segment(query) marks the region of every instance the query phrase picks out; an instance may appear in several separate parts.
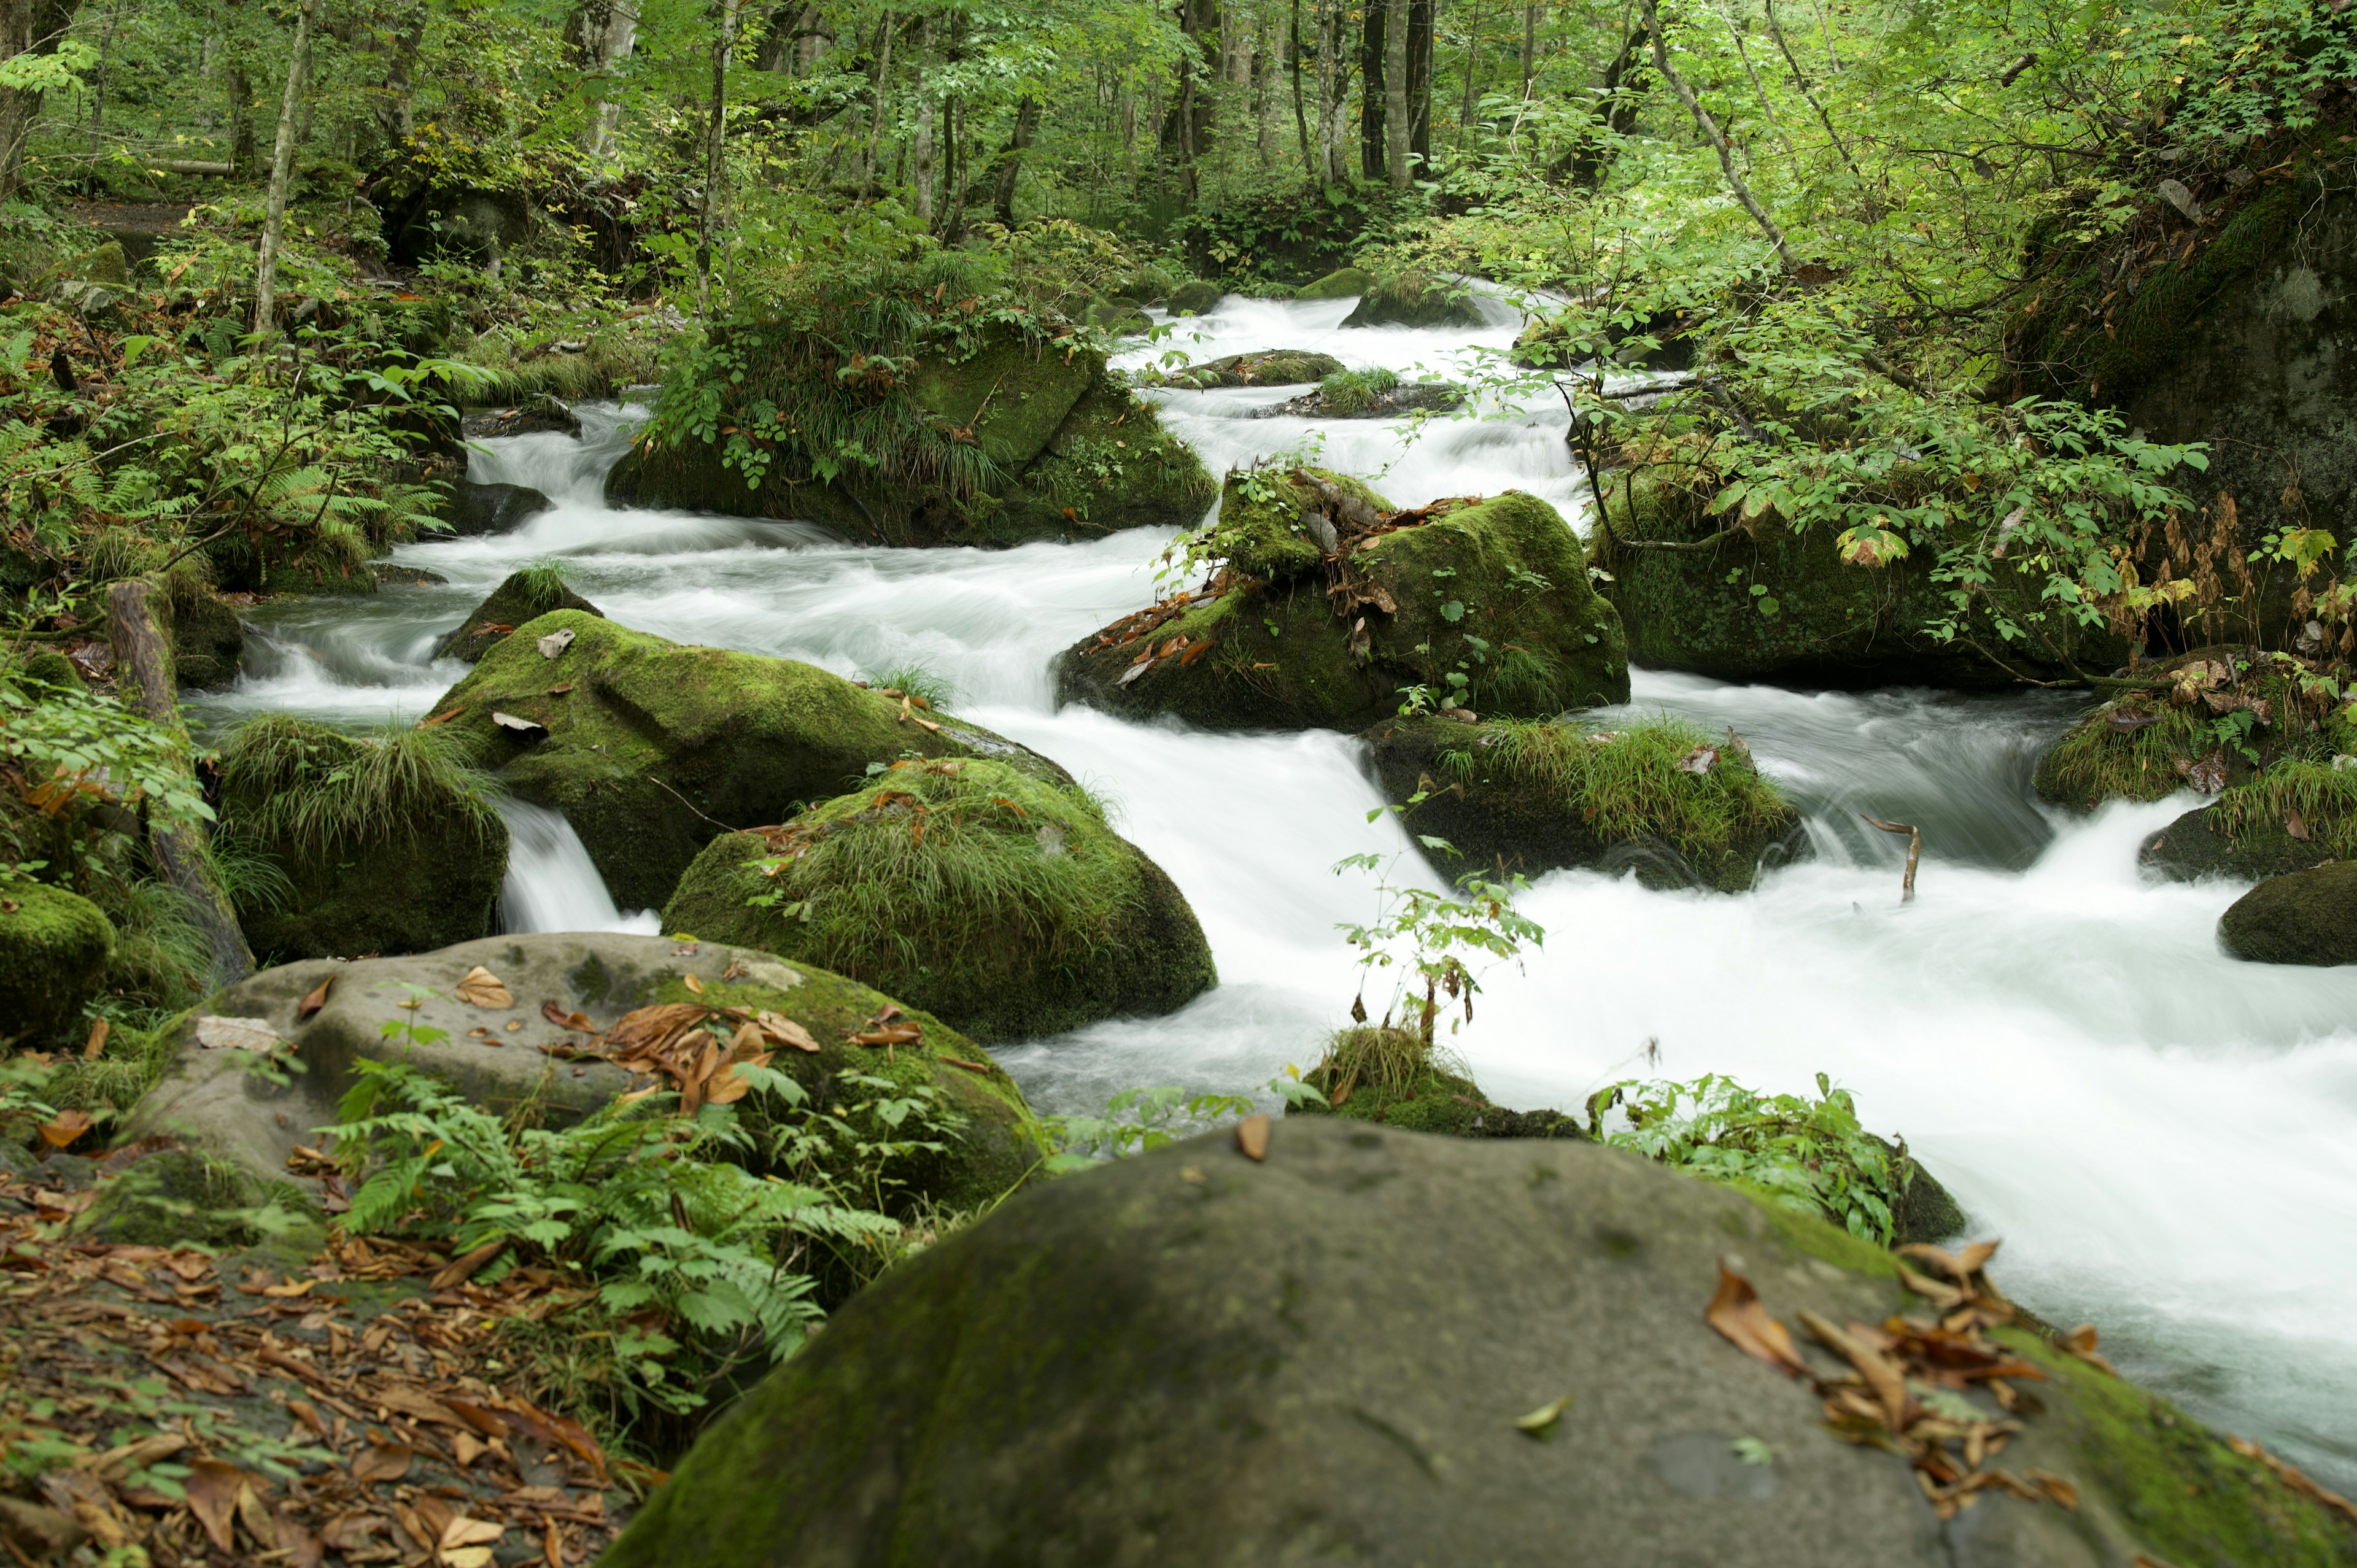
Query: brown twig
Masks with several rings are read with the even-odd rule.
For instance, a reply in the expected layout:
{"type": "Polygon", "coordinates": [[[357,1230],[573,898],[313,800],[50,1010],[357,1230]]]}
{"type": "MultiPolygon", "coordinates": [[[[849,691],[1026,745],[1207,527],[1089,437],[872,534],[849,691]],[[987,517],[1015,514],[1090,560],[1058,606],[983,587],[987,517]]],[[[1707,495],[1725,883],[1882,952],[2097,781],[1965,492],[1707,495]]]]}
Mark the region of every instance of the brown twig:
{"type": "Polygon", "coordinates": [[[1877,829],[1893,833],[1907,833],[1910,837],[1910,845],[1902,882],[1902,903],[1911,902],[1915,890],[1915,881],[1921,844],[1921,834],[1919,827],[1888,822],[1862,813],[1862,818],[1877,829]]]}

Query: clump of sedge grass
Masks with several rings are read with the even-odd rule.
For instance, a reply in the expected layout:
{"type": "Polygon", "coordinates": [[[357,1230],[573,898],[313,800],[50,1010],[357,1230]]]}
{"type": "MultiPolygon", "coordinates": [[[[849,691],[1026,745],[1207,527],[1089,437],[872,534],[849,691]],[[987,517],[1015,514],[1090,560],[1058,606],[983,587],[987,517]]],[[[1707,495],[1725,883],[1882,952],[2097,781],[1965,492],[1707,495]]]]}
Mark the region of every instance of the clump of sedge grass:
{"type": "Polygon", "coordinates": [[[1400,384],[1398,375],[1385,368],[1347,370],[1329,374],[1319,383],[1319,395],[1331,412],[1348,414],[1372,410],[1400,384]]]}
{"type": "Polygon", "coordinates": [[[1555,721],[1494,721],[1459,741],[1445,744],[1439,758],[1445,771],[1460,779],[1495,773],[1544,789],[1582,817],[1599,837],[1614,843],[1651,836],[1686,853],[1724,850],[1747,834],[1781,824],[1790,811],[1779,789],[1758,771],[1747,747],[1732,732],[1717,739],[1688,720],[1665,716],[1636,723],[1623,731],[1603,731],[1555,721]],[[1717,750],[1717,760],[1703,771],[1680,767],[1701,749],[1717,750]]]}
{"type": "Polygon", "coordinates": [[[250,719],[232,733],[221,752],[225,832],[234,843],[284,845],[300,854],[318,854],[398,839],[414,841],[428,829],[444,829],[454,814],[488,831],[497,823],[500,786],[490,776],[466,764],[457,736],[442,729],[391,728],[372,736],[354,736],[281,714],[250,719]]]}
{"type": "Polygon", "coordinates": [[[2253,831],[2283,830],[2295,811],[2313,843],[2329,849],[2336,858],[2357,858],[2357,767],[2337,767],[2328,761],[2289,760],[2278,762],[2247,782],[2235,785],[2221,792],[2215,808],[2219,822],[2231,839],[2253,831]]]}

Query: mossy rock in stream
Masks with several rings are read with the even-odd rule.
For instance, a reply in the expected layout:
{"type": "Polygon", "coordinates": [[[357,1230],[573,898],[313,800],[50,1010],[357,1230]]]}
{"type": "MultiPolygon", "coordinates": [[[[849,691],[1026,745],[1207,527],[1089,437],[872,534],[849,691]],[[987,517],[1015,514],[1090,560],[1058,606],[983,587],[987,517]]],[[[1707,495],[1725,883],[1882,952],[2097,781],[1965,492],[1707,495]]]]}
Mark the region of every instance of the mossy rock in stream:
{"type": "Polygon", "coordinates": [[[2138,863],[2150,873],[2170,880],[2190,881],[2211,876],[2255,881],[2357,857],[2357,770],[2333,768],[2328,762],[2285,761],[2261,774],[2228,787],[2213,804],[2184,813],[2141,844],[2138,863]]]}
{"type": "Polygon", "coordinates": [[[557,570],[542,566],[522,568],[511,575],[435,647],[435,658],[451,658],[472,665],[518,628],[542,616],[564,608],[603,618],[603,612],[571,588],[557,570]]]}
{"type": "Polygon", "coordinates": [[[193,593],[175,590],[161,597],[158,607],[173,652],[173,675],[178,689],[184,692],[219,689],[231,685],[239,675],[246,633],[238,607],[210,591],[193,593]]]}
{"type": "Polygon", "coordinates": [[[2357,861],[2344,860],[2270,878],[2245,894],[2223,913],[2218,926],[2221,946],[2230,956],[2248,961],[2315,966],[2357,965],[2357,861]]]}
{"type": "Polygon", "coordinates": [[[464,741],[436,727],[356,737],[287,714],[249,719],[224,744],[221,769],[220,829],[222,842],[276,870],[284,885],[253,887],[239,898],[239,924],[264,961],[425,951],[485,937],[496,929],[498,902],[508,864],[509,833],[489,779],[464,764],[464,741]]]}
{"type": "MultiPolygon", "coordinates": [[[[2153,682],[2147,689],[2127,691],[2093,709],[2040,758],[2034,785],[2042,799],[2068,810],[2090,810],[2108,800],[2158,800],[2190,787],[2235,789],[2290,763],[2329,764],[2333,757],[2357,749],[2357,727],[2336,703],[2307,693],[2309,671],[2241,646],[2213,646],[2144,665],[2136,673],[2153,682]]],[[[2352,802],[2357,806],[2357,777],[2350,778],[2352,802]]]]}
{"type": "Polygon", "coordinates": [[[1307,350],[1282,350],[1231,355],[1165,372],[1149,370],[1138,375],[1140,385],[1201,390],[1232,387],[1313,383],[1344,370],[1343,362],[1332,356],[1307,350]]]}
{"type": "MultiPolygon", "coordinates": [[[[1897,684],[1972,687],[2013,686],[2023,673],[2046,678],[2073,674],[2049,656],[1998,636],[1983,610],[1965,617],[1964,633],[2006,660],[2001,665],[1963,641],[1940,642],[1922,628],[1951,613],[1945,585],[1931,581],[1928,566],[1912,556],[1884,566],[1845,563],[1833,531],[1813,527],[1797,534],[1771,510],[1740,528],[1708,513],[1709,490],[1664,467],[1603,475],[1605,514],[1591,541],[1594,564],[1610,575],[1602,586],[1627,628],[1631,660],[1640,667],[1684,671],[1733,682],[1760,681],[1848,688],[1897,684]],[[1646,548],[1655,542],[1710,545],[1701,550],[1646,548]]],[[[1997,583],[2018,621],[2045,626],[2053,642],[2085,671],[2107,671],[2126,660],[2126,644],[2108,633],[2079,628],[2037,600],[2044,576],[2025,575],[1997,583]]]]}
{"type": "Polygon", "coordinates": [[[1383,275],[1365,290],[1357,306],[1340,324],[1346,328],[1396,326],[1422,328],[1449,327],[1477,328],[1483,321],[1463,284],[1422,269],[1408,269],[1383,275]]]}
{"type": "Polygon", "coordinates": [[[1750,888],[1762,864],[1781,864],[1805,846],[1799,816],[1761,775],[1739,736],[1714,737],[1687,721],[1667,718],[1631,722],[1611,729],[1578,720],[1480,723],[1424,716],[1379,722],[1366,736],[1385,799],[1406,807],[1402,820],[1443,876],[1503,876],[1568,868],[1630,869],[1650,887],[1700,886],[1735,893],[1750,888]]]}
{"type": "Polygon", "coordinates": [[[1100,808],[1080,791],[988,760],[946,758],[895,765],[863,789],[822,804],[771,834],[738,833],[714,839],[688,869],[664,911],[663,927],[825,965],[926,1009],[984,1043],[1051,1036],[1109,1017],[1168,1015],[1217,983],[1211,951],[1194,915],[1167,874],[1105,823],[1100,808]],[[758,867],[784,856],[786,864],[773,878],[758,867]]]}
{"type": "Polygon", "coordinates": [[[1460,1137],[1593,1139],[1589,1129],[1578,1118],[1551,1110],[1516,1112],[1494,1104],[1469,1077],[1436,1059],[1414,1030],[1370,1025],[1340,1030],[1329,1042],[1323,1059],[1301,1079],[1325,1098],[1290,1104],[1287,1116],[1333,1116],[1411,1131],[1460,1137]],[[1389,1060],[1400,1064],[1394,1071],[1367,1071],[1368,1063],[1389,1060]]]}
{"type": "MultiPolygon", "coordinates": [[[[819,1050],[778,1049],[770,1066],[793,1078],[813,1103],[828,1110],[871,1097],[842,1074],[883,1078],[899,1091],[924,1085],[962,1122],[940,1152],[917,1150],[887,1165],[896,1212],[927,1202],[952,1211],[985,1206],[1018,1184],[1046,1154],[1039,1125],[1019,1090],[978,1046],[922,1010],[906,1010],[923,1037],[886,1049],[851,1043],[893,1000],[843,976],[725,944],[612,933],[529,933],[490,938],[430,952],[344,963],[315,960],[265,970],[222,992],[172,1026],[170,1067],[127,1120],[129,1136],[167,1135],[264,1183],[286,1180],[288,1155],[332,1121],[362,1058],[383,1060],[392,1049],[492,1112],[572,1122],[630,1090],[632,1075],[600,1058],[568,1060],[548,1053],[571,1033],[542,1010],[586,1014],[601,1031],[635,1008],[666,1003],[776,1013],[803,1026],[819,1050]],[[253,1052],[203,1047],[194,1036],[199,1015],[260,1020],[307,1069],[274,1079],[253,1071],[253,1052]],[[507,1008],[479,1006],[457,997],[457,982],[478,964],[496,974],[515,1001],[507,1008]],[[411,1037],[389,1047],[382,1026],[395,1018],[413,1026],[411,1037]],[[300,1001],[328,982],[324,1007],[305,1017],[300,1001]]],[[[737,1102],[740,1117],[767,1114],[756,1100],[737,1102]]]]}
{"type": "Polygon", "coordinates": [[[1375,285],[1376,279],[1372,274],[1354,266],[1346,266],[1335,270],[1312,282],[1297,287],[1291,295],[1297,301],[1324,301],[1361,296],[1375,285]]]}
{"type": "Polygon", "coordinates": [[[1032,341],[1001,332],[961,360],[936,350],[920,355],[897,391],[911,432],[923,425],[980,453],[982,475],[968,489],[948,484],[930,469],[890,478],[866,468],[824,481],[779,456],[749,488],[742,471],[723,466],[723,447],[685,437],[666,446],[651,427],[608,474],[605,493],[614,504],[676,507],[732,515],[808,520],[858,540],[893,544],[1008,546],[1035,541],[1092,537],[1127,528],[1184,526],[1199,521],[1217,489],[1191,451],[1161,427],[1157,413],[1107,371],[1102,355],[1032,341]]]}
{"type": "MultiPolygon", "coordinates": [[[[1169,1564],[1315,1562],[1523,1564],[1562,1559],[1633,1568],[1740,1563],[1761,1568],[2124,1567],[2138,1554],[2191,1568],[2254,1563],[2346,1568],[2357,1536],[2323,1506],[2150,1394],[2010,1327],[1994,1337],[2042,1375],[1998,1464],[2013,1477],[2050,1471],[2075,1493],[2075,1509],[1992,1489],[1941,1520],[1905,1455],[1842,1440],[1811,1384],[1748,1356],[1704,1320],[1725,1266],[1749,1281],[1770,1315],[1872,1324],[1932,1308],[1903,1289],[1891,1256],[1822,1223],[1586,1142],[1444,1139],[1328,1116],[1279,1121],[1256,1161],[1224,1130],[1031,1188],[877,1282],[707,1430],[604,1558],[605,1568],[876,1562],[1169,1564]]],[[[1827,1378],[1838,1364],[1812,1347],[1801,1352],[1827,1378]]],[[[1959,1395],[1994,1422],[1993,1400],[1959,1395]]]]}
{"type": "Polygon", "coordinates": [[[1387,532],[1340,534],[1329,512],[1390,517],[1394,509],[1360,482],[1318,469],[1232,474],[1203,552],[1228,565],[1217,589],[1132,616],[1065,651],[1058,666],[1060,697],[1131,717],[1167,713],[1210,730],[1323,727],[1357,730],[1398,708],[1405,686],[1457,695],[1482,713],[1534,717],[1627,699],[1626,659],[1617,617],[1590,586],[1579,542],[1549,505],[1521,491],[1419,509],[1387,532]]]}
{"type": "Polygon", "coordinates": [[[677,644],[575,609],[542,615],[494,645],[468,677],[442,696],[428,719],[465,737],[468,758],[524,799],[564,812],[622,908],[661,908],[703,846],[720,832],[789,822],[806,806],[865,785],[869,765],[887,766],[906,755],[988,757],[1047,779],[1070,781],[1060,768],[1015,743],[945,714],[902,716],[902,704],[802,661],[677,644]],[[564,629],[576,638],[553,658],[543,656],[538,640],[564,629]],[[540,727],[520,730],[494,721],[495,711],[540,727]]]}
{"type": "Polygon", "coordinates": [[[96,904],[69,890],[21,878],[0,880],[0,1035],[21,1046],[60,1042],[77,1029],[82,1008],[102,985],[116,936],[113,925],[96,904]]]}

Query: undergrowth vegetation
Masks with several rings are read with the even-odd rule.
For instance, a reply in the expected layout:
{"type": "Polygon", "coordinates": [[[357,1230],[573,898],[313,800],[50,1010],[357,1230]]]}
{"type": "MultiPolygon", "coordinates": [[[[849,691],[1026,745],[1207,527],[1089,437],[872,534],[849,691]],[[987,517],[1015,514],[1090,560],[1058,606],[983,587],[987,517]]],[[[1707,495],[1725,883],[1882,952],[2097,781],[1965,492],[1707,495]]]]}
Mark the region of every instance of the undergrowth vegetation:
{"type": "Polygon", "coordinates": [[[498,823],[499,783],[466,762],[467,752],[447,729],[395,726],[373,736],[353,736],[285,714],[265,714],[248,721],[231,733],[221,748],[220,769],[223,793],[240,805],[225,827],[225,837],[257,845],[282,845],[299,854],[323,855],[416,836],[430,829],[446,829],[454,817],[480,830],[498,823]]]}

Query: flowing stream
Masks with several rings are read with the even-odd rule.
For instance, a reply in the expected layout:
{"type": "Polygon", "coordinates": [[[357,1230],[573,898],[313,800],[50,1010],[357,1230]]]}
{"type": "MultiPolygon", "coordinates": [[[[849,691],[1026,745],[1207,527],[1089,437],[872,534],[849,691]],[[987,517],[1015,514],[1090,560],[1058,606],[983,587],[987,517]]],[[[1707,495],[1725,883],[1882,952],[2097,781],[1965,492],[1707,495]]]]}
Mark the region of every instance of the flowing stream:
{"type": "MultiPolygon", "coordinates": [[[[2034,760],[2076,709],[2053,694],[1814,693],[1637,671],[1634,706],[1735,727],[1805,812],[1815,856],[1770,873],[1749,896],[1660,892],[1586,872],[1545,876],[1523,904],[1548,933],[1523,967],[1488,975],[1479,1020],[1451,1044],[1500,1102],[1573,1108],[1614,1078],[1726,1073],[1761,1090],[1804,1091],[1821,1070],[1852,1090],[1869,1127],[1900,1134],[1972,1215],[1975,1234],[2007,1239],[1996,1273],[2014,1296],[2061,1324],[2093,1319],[2122,1369],[2343,1487],[2357,1481],[2357,1343],[2350,1333],[2357,1229],[2357,972],[2240,965],[2219,953],[2212,929],[2237,885],[2146,886],[2134,863],[2138,842],[2192,800],[2064,818],[2029,792],[2034,760]],[[1898,903],[1902,843],[1860,823],[1859,811],[1923,827],[1919,897],[1898,903]]],[[[1117,1089],[1160,1082],[1239,1091],[1315,1058],[1357,987],[1337,925],[1374,914],[1372,883],[1330,868],[1346,854],[1407,848],[1347,736],[1211,736],[1055,706],[1049,661],[1063,646],[1154,597],[1161,532],[996,552],[852,548],[812,526],[606,509],[599,483],[626,444],[632,411],[589,404],[583,439],[541,434],[485,443],[472,477],[538,487],[557,504],[513,534],[410,545],[397,558],[447,576],[447,585],[264,606],[240,684],[203,703],[216,719],[281,709],[349,725],[415,720],[466,671],[430,650],[518,564],[559,558],[575,587],[620,623],[677,639],[806,660],[850,675],[916,662],[954,684],[962,714],[1033,746],[1114,799],[1121,825],[1184,889],[1211,941],[1223,983],[1174,1017],[1111,1023],[999,1052],[1042,1110],[1094,1111],[1117,1089]]],[[[1396,423],[1245,417],[1301,388],[1155,394],[1211,470],[1318,444],[1316,461],[1363,476],[1396,505],[1521,488],[1586,524],[1584,485],[1566,452],[1560,408],[1432,422],[1408,445],[1396,423]]],[[[1480,330],[1339,329],[1351,303],[1274,304],[1236,299],[1125,360],[1306,348],[1415,378],[1510,345],[1517,318],[1493,300],[1480,330]]],[[[654,928],[651,912],[618,912],[562,816],[518,802],[504,912],[510,929],[654,928]]]]}

